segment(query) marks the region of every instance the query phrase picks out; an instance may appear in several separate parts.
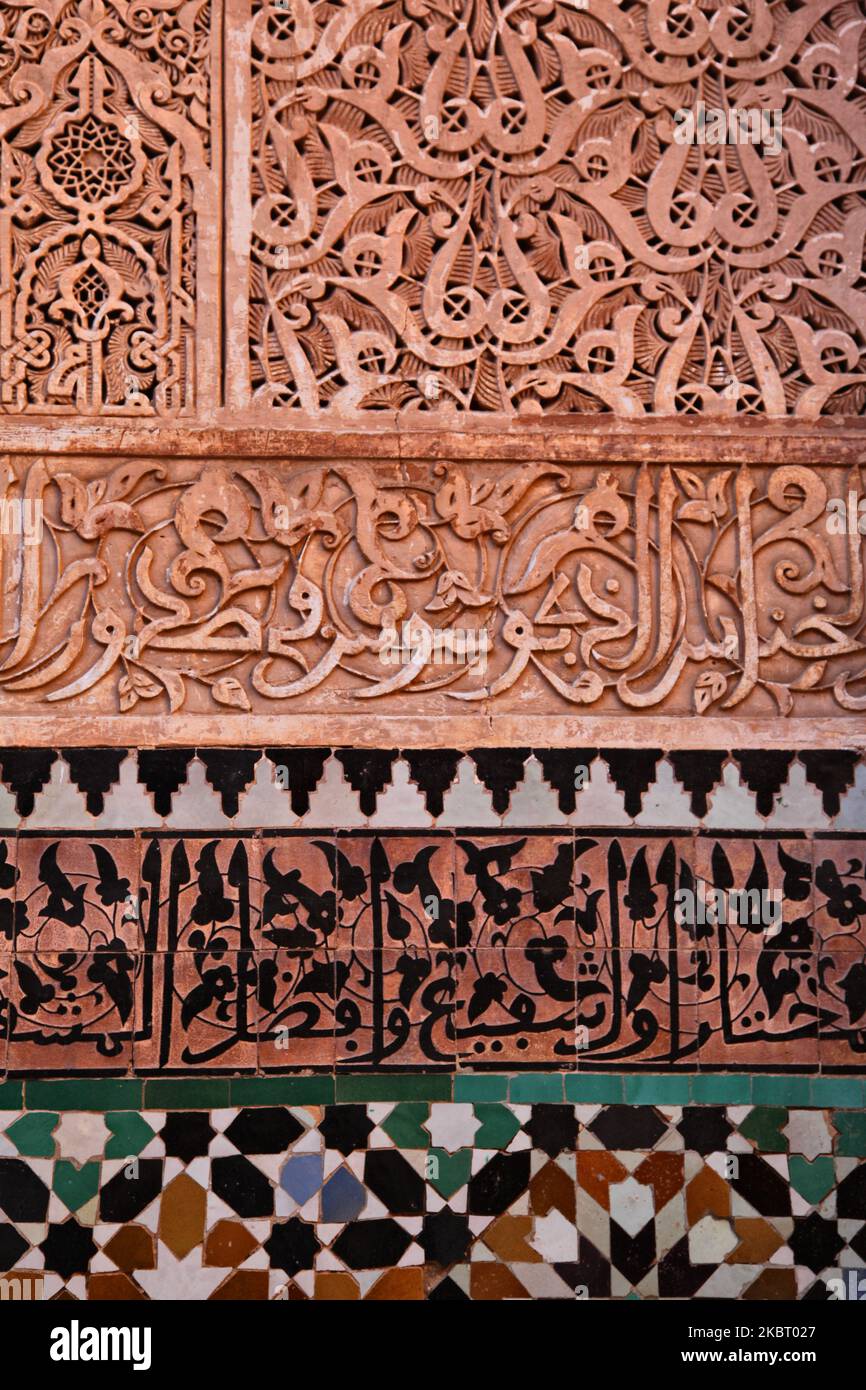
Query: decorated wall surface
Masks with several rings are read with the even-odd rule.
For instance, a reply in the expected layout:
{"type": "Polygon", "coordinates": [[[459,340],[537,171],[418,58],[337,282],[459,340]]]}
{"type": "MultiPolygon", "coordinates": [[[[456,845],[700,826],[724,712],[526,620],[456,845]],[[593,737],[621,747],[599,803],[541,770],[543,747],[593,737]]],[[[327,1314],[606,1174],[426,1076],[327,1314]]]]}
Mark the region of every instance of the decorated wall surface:
{"type": "Polygon", "coordinates": [[[0,1293],[25,1299],[830,1299],[866,1261],[866,584],[866,430],[866,11],[861,1],[437,0],[0,1],[0,1293]]]}

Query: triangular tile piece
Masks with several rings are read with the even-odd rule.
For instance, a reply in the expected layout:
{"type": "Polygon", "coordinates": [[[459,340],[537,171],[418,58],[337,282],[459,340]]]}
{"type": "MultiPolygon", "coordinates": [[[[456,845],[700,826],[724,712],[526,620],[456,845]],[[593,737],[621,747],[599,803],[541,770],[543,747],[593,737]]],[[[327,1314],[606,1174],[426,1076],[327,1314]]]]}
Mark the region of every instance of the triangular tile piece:
{"type": "Polygon", "coordinates": [[[529,748],[482,748],[470,750],[470,755],[476,767],[481,780],[491,793],[494,810],[500,815],[504,815],[508,808],[511,793],[522,778],[525,762],[529,754],[529,748]]]}
{"type": "Polygon", "coordinates": [[[589,766],[589,777],[576,796],[575,811],[570,821],[576,826],[618,826],[629,825],[632,819],[626,811],[623,793],[612,783],[606,763],[599,758],[589,766]]]}
{"type": "Polygon", "coordinates": [[[742,783],[739,770],[735,764],[728,762],[723,769],[721,783],[709,797],[707,814],[703,817],[705,826],[711,829],[731,828],[740,830],[761,829],[765,824],[757,812],[755,793],[742,783]]]}
{"type": "Polygon", "coordinates": [[[268,748],[264,751],[275,768],[277,786],[286,785],[290,792],[292,808],[296,816],[303,817],[308,813],[310,806],[310,796],[321,780],[326,763],[330,755],[330,749],[324,748],[288,749],[268,748]]]}
{"type": "Polygon", "coordinates": [[[668,756],[676,777],[691,797],[691,811],[702,819],[707,813],[707,796],[717,785],[721,779],[726,756],[724,751],[700,749],[671,752],[668,756]]]}
{"type": "Polygon", "coordinates": [[[566,818],[562,811],[557,797],[544,777],[541,762],[531,754],[525,765],[523,780],[511,795],[509,812],[503,819],[503,824],[521,826],[553,826],[565,824],[566,818]]]}
{"type": "Polygon", "coordinates": [[[835,829],[856,830],[866,830],[866,766],[862,762],[856,767],[852,789],[841,800],[840,807],[835,823],[835,829]]]}
{"type": "Polygon", "coordinates": [[[167,818],[167,826],[180,829],[218,829],[226,827],[226,820],[219,797],[208,782],[203,764],[195,757],[188,767],[186,784],[174,795],[171,814],[167,818]]]}
{"type": "Polygon", "coordinates": [[[739,765],[743,779],[748,787],[756,794],[758,812],[763,816],[769,816],[773,812],[774,799],[786,780],[789,768],[794,757],[793,753],[777,750],[734,750],[732,755],[739,765]]]}
{"type": "Polygon", "coordinates": [[[152,799],[142,785],[138,776],[136,757],[130,754],[122,763],[119,772],[119,779],[105,797],[102,813],[98,820],[96,828],[100,830],[119,829],[146,829],[163,824],[163,818],[155,811],[152,799]]]}
{"type": "Polygon", "coordinates": [[[391,783],[378,797],[376,814],[370,818],[370,826],[412,828],[426,828],[431,826],[431,815],[418,788],[410,778],[410,770],[407,762],[400,758],[394,763],[391,783]]]}
{"type": "Polygon", "coordinates": [[[335,749],[335,756],[343,767],[350,785],[359,794],[361,810],[368,818],[375,813],[377,796],[391,779],[391,769],[398,750],[350,749],[335,749]]]}
{"type": "Polygon", "coordinates": [[[560,809],[566,815],[571,815],[576,809],[576,793],[589,777],[585,772],[578,778],[578,769],[588,769],[597,756],[597,749],[570,749],[542,749],[534,750],[534,755],[540,763],[546,780],[558,795],[560,809]]]}
{"type": "Polygon", "coordinates": [[[443,798],[443,810],[437,822],[438,826],[496,827],[500,826],[500,817],[495,814],[490,794],[477,777],[472,760],[467,756],[461,759],[458,765],[456,780],[443,798]]]}
{"type": "Polygon", "coordinates": [[[153,794],[155,810],[163,817],[168,817],[171,812],[173,795],[186,780],[188,766],[194,755],[194,749],[144,749],[138,751],[138,765],[139,781],[153,794]]]}
{"type": "Polygon", "coordinates": [[[353,791],[347,783],[341,766],[334,755],[326,760],[323,777],[309,799],[309,810],[306,820],[309,825],[340,829],[344,829],[366,824],[366,818],[361,811],[357,792],[353,791]]]}
{"type": "Polygon", "coordinates": [[[767,829],[827,829],[829,821],[823,810],[821,793],[807,781],[805,769],[799,761],[792,764],[786,784],[777,797],[773,813],[767,820],[767,829]]]}
{"type": "Polygon", "coordinates": [[[12,830],[18,826],[20,817],[16,808],[15,799],[11,793],[4,785],[0,784],[0,831],[12,830]]]}
{"type": "Polygon", "coordinates": [[[204,766],[208,782],[220,796],[224,814],[231,819],[237,814],[239,797],[246,789],[252,780],[255,768],[260,756],[257,750],[231,748],[197,749],[198,757],[204,766]]]}
{"type": "Polygon", "coordinates": [[[238,811],[234,818],[235,827],[270,827],[279,828],[295,824],[297,819],[293,810],[289,792],[277,783],[274,766],[268,757],[261,756],[256,764],[253,782],[250,788],[240,796],[238,811]]]}
{"type": "Polygon", "coordinates": [[[57,752],[51,749],[4,748],[0,753],[0,776],[8,789],[14,794],[18,813],[22,817],[28,817],[33,810],[35,796],[47,783],[57,752]]]}
{"type": "Polygon", "coordinates": [[[831,818],[839,813],[841,796],[852,786],[860,755],[854,750],[823,749],[799,751],[798,758],[805,768],[807,780],[821,790],[824,813],[831,818]]]}
{"type": "Polygon", "coordinates": [[[437,749],[433,750],[404,750],[402,754],[408,764],[411,777],[423,794],[426,806],[431,815],[435,817],[441,815],[443,810],[443,796],[453,783],[461,755],[458,751],[451,749],[437,749]]]}
{"type": "Polygon", "coordinates": [[[634,818],[637,825],[660,827],[693,827],[699,824],[698,818],[691,811],[689,798],[679,781],[675,779],[673,768],[666,758],[659,763],[655,780],[644,794],[642,812],[634,818]]]}
{"type": "Polygon", "coordinates": [[[640,813],[643,796],[655,776],[656,766],[663,753],[660,749],[625,748],[621,749],[601,749],[601,755],[607,763],[614,784],[624,793],[625,808],[630,816],[635,817],[640,813]]]}
{"type": "Polygon", "coordinates": [[[61,750],[73,782],[85,796],[87,809],[93,817],[100,815],[104,808],[104,796],[118,781],[121,765],[128,753],[122,748],[83,748],[61,750]]]}
{"type": "Polygon", "coordinates": [[[84,797],[69,777],[69,770],[65,762],[61,759],[54,764],[48,784],[35,798],[34,808],[28,820],[28,828],[45,828],[71,830],[93,828],[93,817],[88,813],[84,797]]]}

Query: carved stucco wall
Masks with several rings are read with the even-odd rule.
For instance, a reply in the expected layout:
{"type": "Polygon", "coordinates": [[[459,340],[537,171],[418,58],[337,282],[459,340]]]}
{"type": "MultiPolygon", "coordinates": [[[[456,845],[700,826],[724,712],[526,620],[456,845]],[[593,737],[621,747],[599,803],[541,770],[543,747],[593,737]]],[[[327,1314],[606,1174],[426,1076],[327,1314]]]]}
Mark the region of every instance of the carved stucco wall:
{"type": "Polygon", "coordinates": [[[857,742],[864,699],[862,537],[827,528],[827,500],[861,496],[866,122],[863,4],[720,5],[424,3],[123,4],[118,0],[55,0],[39,10],[4,2],[0,90],[0,433],[3,513],[0,702],[10,743],[215,741],[404,743],[569,742],[604,724],[596,743],[857,742]],[[678,144],[676,111],[701,104],[778,116],[780,144],[678,144]],[[487,660],[425,665],[423,645],[454,626],[486,635],[487,660]],[[408,623],[422,657],[389,665],[382,635],[408,623]],[[38,512],[42,539],[15,532],[38,512]]]}
{"type": "Polygon", "coordinates": [[[861,504],[866,390],[866,7],[861,0],[584,0],[272,0],[0,0],[0,1267],[72,1298],[811,1297],[866,1257],[866,869],[866,659],[861,504]],[[679,144],[678,111],[755,111],[779,142],[679,144]],[[680,919],[678,894],[695,888],[723,898],[781,893],[782,921],[680,919]],[[719,1175],[731,1155],[742,1165],[730,1187],[719,1175]]]}
{"type": "Polygon", "coordinates": [[[221,405],[261,422],[398,413],[404,419],[559,414],[763,416],[857,416],[863,405],[866,104],[862,68],[866,14],[854,0],[743,6],[612,0],[505,5],[498,0],[314,3],[307,0],[144,5],[116,0],[50,0],[38,9],[5,0],[0,74],[2,407],[5,415],[190,416],[211,421],[221,405]],[[778,123],[778,144],[678,144],[675,113],[702,103],[706,109],[761,110],[778,123]]]}

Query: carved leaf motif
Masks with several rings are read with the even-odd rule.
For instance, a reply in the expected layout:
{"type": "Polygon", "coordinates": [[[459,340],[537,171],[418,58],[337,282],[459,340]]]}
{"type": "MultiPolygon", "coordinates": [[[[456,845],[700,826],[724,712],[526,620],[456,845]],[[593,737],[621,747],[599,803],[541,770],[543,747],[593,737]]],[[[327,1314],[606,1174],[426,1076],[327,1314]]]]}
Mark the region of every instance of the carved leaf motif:
{"type": "Polygon", "coordinates": [[[246,712],[252,710],[248,695],[238,681],[233,677],[223,677],[212,684],[211,691],[214,698],[219,704],[240,709],[246,712]]]}
{"type": "Polygon", "coordinates": [[[702,713],[725,693],[727,688],[727,680],[723,673],[712,671],[702,673],[697,679],[694,689],[694,703],[695,709],[698,714],[702,713]]]}

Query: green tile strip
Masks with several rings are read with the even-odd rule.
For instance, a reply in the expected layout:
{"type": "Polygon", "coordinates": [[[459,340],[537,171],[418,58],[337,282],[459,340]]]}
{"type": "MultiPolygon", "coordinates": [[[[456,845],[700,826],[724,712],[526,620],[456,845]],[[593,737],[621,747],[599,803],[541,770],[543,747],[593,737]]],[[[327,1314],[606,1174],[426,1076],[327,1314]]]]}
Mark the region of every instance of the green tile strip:
{"type": "Polygon", "coordinates": [[[269,1105],[312,1105],[332,1104],[335,1100],[335,1083],[333,1075],[316,1075],[310,1076],[262,1077],[243,1077],[230,1080],[230,1102],[232,1106],[269,1105]]]}
{"type": "Polygon", "coordinates": [[[508,1097],[508,1077],[503,1075],[473,1074],[457,1074],[454,1079],[454,1087],[453,1098],[455,1102],[486,1102],[505,1101],[508,1097]]]}
{"type": "Polygon", "coordinates": [[[564,1078],[562,1074],[537,1073],[538,1074],[522,1074],[511,1078],[509,1090],[509,1100],[515,1103],[564,1102],[564,1078]]]}
{"type": "MultiPolygon", "coordinates": [[[[193,1109],[264,1105],[319,1105],[370,1101],[490,1103],[551,1103],[661,1105],[754,1105],[756,1123],[766,1123],[762,1117],[789,1107],[828,1108],[841,1112],[862,1110],[866,1104],[866,1077],[744,1074],[556,1073],[538,1071],[508,1075],[488,1073],[348,1073],[281,1076],[29,1079],[0,1082],[0,1110],[46,1111],[83,1110],[122,1112],[146,1110],[193,1109]]],[[[859,1127],[851,1126],[852,1142],[859,1145],[859,1127]]]]}
{"type": "Polygon", "coordinates": [[[76,1078],[52,1080],[27,1080],[24,1084],[26,1109],[98,1111],[113,1110],[141,1110],[143,1103],[144,1083],[139,1079],[76,1078]]]}
{"type": "Polygon", "coordinates": [[[0,1083],[0,1110],[20,1110],[23,1106],[23,1081],[7,1081],[0,1083]]]}
{"type": "Polygon", "coordinates": [[[434,1074],[371,1074],[343,1075],[338,1073],[336,1079],[336,1102],[405,1100],[426,1101],[451,1101],[453,1077],[450,1073],[434,1074]]]}

